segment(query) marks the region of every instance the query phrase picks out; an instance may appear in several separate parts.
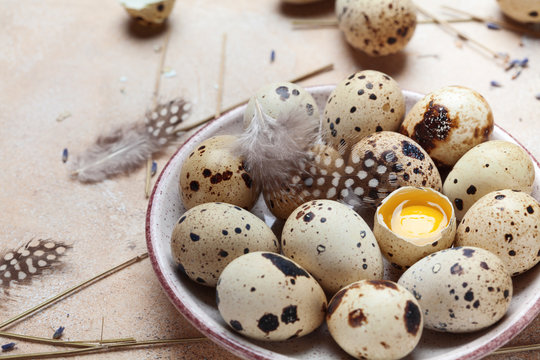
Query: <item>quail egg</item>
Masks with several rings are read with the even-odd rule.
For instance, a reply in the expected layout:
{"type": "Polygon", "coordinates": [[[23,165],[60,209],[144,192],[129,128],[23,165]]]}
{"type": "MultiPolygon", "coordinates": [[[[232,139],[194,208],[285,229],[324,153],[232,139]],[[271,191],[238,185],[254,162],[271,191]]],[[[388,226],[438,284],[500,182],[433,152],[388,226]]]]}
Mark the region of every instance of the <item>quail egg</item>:
{"type": "Polygon", "coordinates": [[[419,342],[423,328],[423,318],[419,304],[412,294],[403,287],[393,282],[384,280],[363,280],[351,284],[338,292],[330,301],[326,320],[331,335],[341,348],[357,359],[381,359],[389,360],[402,358],[411,352],[419,342]]]}
{"type": "Polygon", "coordinates": [[[400,132],[416,141],[425,149],[438,166],[450,168],[457,162],[460,157],[473,147],[487,140],[493,130],[494,124],[492,111],[486,100],[477,92],[471,89],[459,86],[450,86],[442,88],[427,95],[415,104],[405,118],[401,126],[400,132]]]}
{"type": "Polygon", "coordinates": [[[404,48],[413,35],[416,25],[416,10],[411,0],[337,0],[335,8],[339,26],[349,44],[371,56],[379,56],[397,53],[404,48]]]}
{"type": "Polygon", "coordinates": [[[407,268],[425,256],[440,250],[449,248],[454,241],[456,229],[456,221],[452,204],[448,198],[435,190],[429,188],[401,187],[386,197],[376,211],[373,231],[383,254],[391,264],[399,269],[407,268]]]}
{"type": "Polygon", "coordinates": [[[330,145],[339,150],[349,149],[357,142],[368,135],[385,130],[397,132],[405,114],[405,101],[401,89],[395,80],[383,73],[372,70],[364,70],[353,74],[336,86],[330,95],[325,108],[322,124],[322,132],[325,139],[330,145]]]}
{"type": "Polygon", "coordinates": [[[206,203],[194,207],[184,213],[180,218],[174,228],[171,240],[171,248],[173,257],[180,271],[184,273],[191,279],[206,286],[215,287],[220,274],[227,264],[236,258],[249,252],[262,251],[279,252],[279,245],[276,237],[270,228],[260,219],[251,213],[235,205],[223,203],[206,203]]]}
{"type": "Polygon", "coordinates": [[[211,202],[224,202],[234,204],[247,209],[251,208],[257,200],[259,192],[249,173],[244,167],[243,160],[232,152],[232,148],[238,139],[232,135],[220,135],[208,139],[199,144],[190,154],[182,165],[179,183],[180,191],[184,206],[188,209],[200,204],[211,202]]]}
{"type": "Polygon", "coordinates": [[[297,262],[312,274],[327,293],[333,294],[346,285],[362,279],[382,279],[384,271],[382,257],[376,240],[371,230],[364,220],[353,210],[344,204],[330,200],[316,200],[304,204],[295,210],[288,218],[283,228],[281,240],[283,254],[297,262]]]}
{"type": "Polygon", "coordinates": [[[170,14],[175,4],[175,0],[121,0],[120,2],[128,13],[130,15],[141,25],[158,25],[164,22],[170,14]]]}
{"type": "Polygon", "coordinates": [[[456,212],[456,217],[459,221],[471,206],[476,201],[486,194],[496,190],[509,189],[520,190],[530,194],[535,176],[532,160],[520,146],[503,140],[494,140],[477,145],[460,158],[446,178],[443,187],[443,193],[453,202],[456,212]]]}
{"type": "Polygon", "coordinates": [[[490,251],[499,257],[505,264],[510,274],[514,276],[524,272],[536,265],[540,260],[540,206],[537,200],[525,193],[512,190],[502,190],[489,193],[485,195],[472,205],[463,218],[458,228],[456,246],[473,246],[482,248],[490,251]]]}
{"type": "Polygon", "coordinates": [[[513,292],[511,279],[503,262],[494,254],[484,249],[472,247],[455,247],[431,254],[412,265],[401,277],[398,282],[414,295],[423,311],[425,327],[432,330],[456,333],[476,331],[487,327],[495,323],[504,316],[510,304],[513,292]]]}
{"type": "Polygon", "coordinates": [[[313,277],[305,270],[294,262],[281,255],[269,252],[254,252],[239,257],[226,266],[219,278],[216,290],[216,299],[219,311],[223,319],[232,329],[245,336],[258,340],[279,341],[303,336],[311,332],[321,325],[324,320],[327,306],[327,301],[323,290],[313,277]]]}
{"type": "Polygon", "coordinates": [[[509,17],[516,21],[524,23],[540,23],[540,0],[496,0],[502,12],[509,17]]]}

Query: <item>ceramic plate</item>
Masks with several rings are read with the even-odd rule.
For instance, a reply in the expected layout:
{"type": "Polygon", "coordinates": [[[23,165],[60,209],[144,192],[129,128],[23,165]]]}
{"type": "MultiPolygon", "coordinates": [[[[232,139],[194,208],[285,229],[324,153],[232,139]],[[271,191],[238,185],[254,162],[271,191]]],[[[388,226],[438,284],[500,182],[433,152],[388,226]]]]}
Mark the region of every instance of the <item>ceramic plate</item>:
{"type": "MultiPolygon", "coordinates": [[[[216,306],[214,289],[201,286],[177,272],[170,251],[170,238],[174,225],[185,210],[182,204],[178,187],[179,175],[183,161],[198,144],[209,137],[220,134],[236,134],[242,132],[242,119],[245,106],[242,106],[209,123],[195,134],[175,153],[161,173],[153,190],[148,207],[146,221],[146,234],[148,250],[153,267],[160,282],[168,297],[181,314],[200,331],[212,340],[240,357],[248,359],[351,359],[348,355],[338,347],[330,336],[325,324],[313,333],[301,338],[276,343],[255,341],[243,337],[231,330],[221,318],[216,306]]],[[[439,333],[425,330],[418,346],[407,358],[412,359],[479,359],[504,344],[516,335],[540,313],[540,265],[523,274],[513,278],[514,294],[509,310],[502,320],[485,330],[469,334],[457,334],[439,333]]],[[[307,89],[313,96],[322,110],[334,86],[320,86],[307,89]]],[[[260,198],[252,211],[272,227],[276,221],[260,198]]],[[[536,199],[540,199],[540,164],[533,157],[536,174],[533,195],[536,199]]],[[[491,139],[501,139],[517,143],[511,135],[496,125],[491,139]]],[[[408,111],[422,96],[418,94],[404,91],[408,111]]]]}

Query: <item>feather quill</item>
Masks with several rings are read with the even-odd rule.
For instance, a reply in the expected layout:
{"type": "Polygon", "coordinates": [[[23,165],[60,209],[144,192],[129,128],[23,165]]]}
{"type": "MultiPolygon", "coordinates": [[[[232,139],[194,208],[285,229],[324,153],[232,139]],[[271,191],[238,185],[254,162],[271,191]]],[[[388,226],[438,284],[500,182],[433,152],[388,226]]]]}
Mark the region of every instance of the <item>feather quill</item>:
{"type": "Polygon", "coordinates": [[[288,113],[275,120],[262,111],[260,106],[256,101],[256,111],[250,124],[239,137],[236,148],[237,154],[244,159],[245,165],[254,180],[261,188],[266,201],[276,216],[286,218],[288,213],[273,207],[273,201],[279,202],[289,210],[309,200],[322,199],[330,199],[339,200],[357,209],[376,206],[382,199],[398,186],[397,175],[391,166],[394,159],[374,158],[372,153],[367,153],[354,160],[355,166],[346,165],[346,161],[350,156],[350,150],[343,147],[333,150],[327,146],[318,131],[302,111],[288,113]]]}
{"type": "Polygon", "coordinates": [[[63,265],[62,259],[65,255],[66,251],[72,247],[62,242],[58,242],[47,239],[39,239],[31,241],[17,249],[6,250],[0,254],[0,286],[6,294],[13,283],[20,285],[28,285],[36,278],[44,274],[45,270],[57,268],[63,265]]]}
{"type": "Polygon", "coordinates": [[[176,130],[176,126],[188,118],[191,105],[182,99],[176,99],[163,104],[159,104],[153,111],[147,111],[144,123],[138,123],[118,128],[107,134],[99,136],[95,143],[69,165],[72,177],[82,182],[98,182],[110,177],[123,173],[128,173],[138,168],[152,155],[159,152],[176,141],[181,133],[176,130]]]}

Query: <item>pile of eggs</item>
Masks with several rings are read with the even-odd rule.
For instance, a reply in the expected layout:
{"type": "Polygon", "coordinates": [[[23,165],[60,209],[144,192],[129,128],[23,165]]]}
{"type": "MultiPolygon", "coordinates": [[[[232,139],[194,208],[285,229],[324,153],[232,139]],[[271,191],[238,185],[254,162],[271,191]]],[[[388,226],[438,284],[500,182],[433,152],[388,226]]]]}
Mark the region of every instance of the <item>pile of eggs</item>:
{"type": "Polygon", "coordinates": [[[312,147],[314,173],[307,169],[291,175],[290,183],[284,184],[282,191],[262,194],[269,210],[284,223],[274,231],[249,210],[258,199],[260,186],[250,173],[248,164],[234,152],[236,135],[218,135],[198,144],[182,165],[179,187],[183,203],[188,210],[179,218],[171,237],[172,255],[182,273],[202,285],[216,288],[216,304],[225,323],[236,332],[256,340],[281,341],[309,334],[325,322],[334,341],[352,357],[396,359],[406,356],[419,342],[423,329],[457,333],[476,331],[492,325],[504,316],[512,299],[512,277],[534,267],[540,260],[540,205],[531,195],[534,173],[533,162],[522,148],[510,142],[488,139],[494,128],[492,111],[484,98],[474,90],[456,86],[445,87],[426,95],[405,115],[405,102],[399,85],[389,75],[369,70],[354,73],[337,85],[320,112],[311,94],[292,83],[273,83],[261,89],[250,101],[245,112],[244,129],[248,129],[257,105],[268,116],[278,120],[291,111],[305,111],[306,119],[319,129],[320,141],[312,147]],[[401,274],[396,282],[384,279],[384,258],[401,274]]]}

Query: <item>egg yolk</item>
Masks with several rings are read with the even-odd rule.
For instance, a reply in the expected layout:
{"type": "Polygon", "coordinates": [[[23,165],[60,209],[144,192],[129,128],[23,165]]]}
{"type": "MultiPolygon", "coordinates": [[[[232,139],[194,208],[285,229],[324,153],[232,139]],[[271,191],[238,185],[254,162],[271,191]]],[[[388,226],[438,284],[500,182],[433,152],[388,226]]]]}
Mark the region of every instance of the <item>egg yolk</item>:
{"type": "Polygon", "coordinates": [[[438,205],[433,203],[422,204],[408,204],[411,202],[406,200],[397,206],[392,214],[391,223],[391,230],[399,235],[408,238],[419,238],[430,237],[435,232],[445,227],[447,223],[446,215],[438,205]]]}

